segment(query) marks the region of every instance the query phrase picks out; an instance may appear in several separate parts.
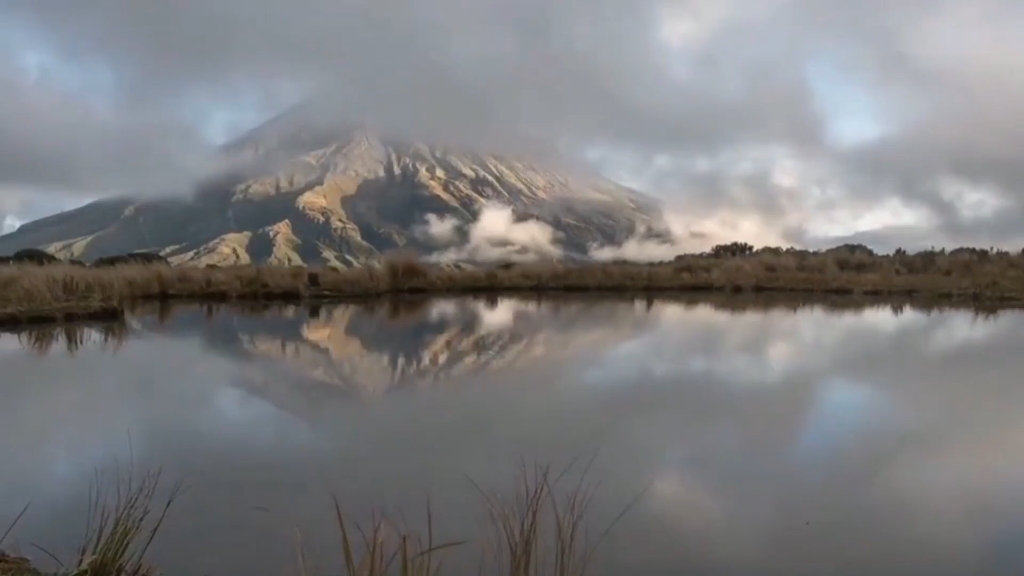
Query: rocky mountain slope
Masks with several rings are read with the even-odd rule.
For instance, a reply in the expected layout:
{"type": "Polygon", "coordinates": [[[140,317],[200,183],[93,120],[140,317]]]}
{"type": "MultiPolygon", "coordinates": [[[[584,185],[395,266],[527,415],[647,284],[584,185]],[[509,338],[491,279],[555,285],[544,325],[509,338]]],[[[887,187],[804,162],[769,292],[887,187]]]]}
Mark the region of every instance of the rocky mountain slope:
{"type": "MultiPolygon", "coordinates": [[[[662,231],[659,205],[648,197],[597,176],[549,168],[537,163],[389,138],[366,128],[309,129],[309,124],[284,114],[222,149],[225,154],[244,159],[247,169],[203,184],[191,198],[145,200],[109,199],[25,224],[16,231],[0,237],[0,255],[35,246],[62,257],[87,260],[134,251],[159,251],[174,263],[205,264],[359,264],[393,249],[410,249],[424,255],[443,249],[425,226],[428,217],[465,224],[476,221],[485,206],[497,204],[512,208],[517,219],[535,218],[554,228],[557,246],[567,254],[584,254],[592,244],[618,244],[642,230],[662,231]]],[[[448,241],[465,242],[466,230],[459,237],[448,241]]]]}

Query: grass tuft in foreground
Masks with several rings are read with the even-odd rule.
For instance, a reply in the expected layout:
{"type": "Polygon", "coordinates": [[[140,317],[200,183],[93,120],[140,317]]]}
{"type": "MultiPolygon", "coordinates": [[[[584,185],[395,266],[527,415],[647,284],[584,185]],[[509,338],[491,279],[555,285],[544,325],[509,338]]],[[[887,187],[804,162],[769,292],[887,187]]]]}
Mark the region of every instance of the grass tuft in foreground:
{"type": "MultiPolygon", "coordinates": [[[[348,576],[384,576],[394,574],[401,576],[436,576],[441,574],[443,553],[448,549],[465,545],[467,541],[457,541],[435,544],[433,516],[429,502],[427,506],[427,533],[425,537],[399,523],[393,522],[390,517],[375,512],[368,529],[364,529],[360,524],[350,521],[343,511],[340,503],[335,496],[333,502],[334,512],[339,530],[339,545],[342,555],[342,565],[339,571],[333,571],[348,576]]],[[[299,576],[309,576],[313,574],[302,551],[300,542],[299,563],[299,576]]]]}
{"type": "MultiPolygon", "coordinates": [[[[486,522],[481,539],[437,542],[433,509],[427,502],[425,530],[418,531],[388,515],[374,512],[367,527],[348,519],[338,498],[334,497],[331,511],[337,523],[341,564],[327,573],[348,576],[441,576],[455,573],[445,570],[447,553],[475,544],[480,560],[478,574],[496,576],[587,576],[595,552],[616,523],[640,500],[642,492],[609,523],[596,539],[589,536],[587,519],[597,485],[589,481],[590,463],[572,484],[567,480],[577,461],[557,472],[549,465],[521,463],[511,494],[484,488],[470,479],[485,506],[486,522]]],[[[144,559],[181,490],[181,484],[174,484],[165,500],[156,500],[162,476],[159,471],[122,483],[116,483],[112,491],[102,490],[98,476],[90,495],[89,520],[83,541],[71,565],[65,566],[51,552],[35,547],[60,565],[60,570],[46,576],[154,576],[159,572],[144,559]]],[[[0,576],[45,576],[25,557],[0,553],[0,576]]],[[[313,570],[303,551],[300,533],[298,540],[298,576],[312,576],[321,572],[313,570]]],[[[27,510],[27,505],[0,539],[0,545],[27,510]]]]}
{"type": "Polygon", "coordinates": [[[605,530],[596,541],[590,539],[585,520],[593,500],[596,484],[589,482],[589,463],[576,482],[566,490],[560,489],[576,461],[556,473],[549,464],[542,465],[535,463],[531,466],[521,462],[518,480],[511,496],[473,484],[485,504],[492,534],[486,549],[496,573],[511,576],[583,576],[589,572],[590,561],[597,547],[618,520],[632,505],[628,506],[605,530]]]}
{"type": "Polygon", "coordinates": [[[129,476],[126,482],[117,480],[111,493],[107,493],[100,478],[94,483],[89,505],[89,519],[84,540],[77,553],[74,568],[70,573],[75,576],[148,576],[156,571],[144,562],[144,557],[162,526],[169,510],[181,492],[181,484],[175,484],[166,499],[159,506],[155,507],[157,492],[160,485],[161,471],[155,471],[142,476],[139,481],[129,476]]]}
{"type": "MultiPolygon", "coordinates": [[[[129,475],[126,479],[116,478],[111,487],[97,474],[90,491],[86,527],[82,542],[75,554],[73,562],[66,564],[53,553],[39,546],[33,546],[61,567],[51,576],[151,576],[157,574],[156,570],[145,561],[145,557],[162,526],[170,509],[181,493],[182,484],[174,484],[165,500],[156,500],[161,483],[161,471],[145,473],[139,478],[129,475]]],[[[45,574],[37,569],[24,557],[0,552],[0,576],[41,576],[45,574]]],[[[4,535],[8,535],[27,510],[27,505],[4,535]]]]}

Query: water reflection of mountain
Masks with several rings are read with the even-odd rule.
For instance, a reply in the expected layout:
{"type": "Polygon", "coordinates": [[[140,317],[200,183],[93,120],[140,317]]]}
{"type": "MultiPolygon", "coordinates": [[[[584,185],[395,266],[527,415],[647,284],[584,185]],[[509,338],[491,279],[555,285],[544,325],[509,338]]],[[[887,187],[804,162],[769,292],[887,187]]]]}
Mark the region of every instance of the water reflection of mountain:
{"type": "Polygon", "coordinates": [[[647,327],[652,319],[629,302],[619,303],[576,301],[534,302],[510,299],[490,300],[453,299],[386,304],[382,306],[342,305],[310,310],[290,307],[259,314],[242,313],[227,308],[211,313],[200,308],[181,309],[160,321],[156,317],[142,316],[138,320],[141,330],[168,335],[198,335],[211,349],[246,360],[247,365],[255,366],[252,377],[263,380],[288,375],[367,397],[405,386],[426,385],[499,370],[534,365],[548,359],[564,360],[575,354],[597,350],[631,338],[647,327]]]}

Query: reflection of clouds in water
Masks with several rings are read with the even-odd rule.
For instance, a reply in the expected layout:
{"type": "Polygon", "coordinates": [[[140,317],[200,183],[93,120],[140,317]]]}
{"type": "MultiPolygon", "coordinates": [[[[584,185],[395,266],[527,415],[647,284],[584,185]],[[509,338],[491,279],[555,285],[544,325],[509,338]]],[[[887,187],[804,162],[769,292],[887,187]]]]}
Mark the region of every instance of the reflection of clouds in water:
{"type": "Polygon", "coordinates": [[[214,428],[219,435],[236,437],[240,441],[247,443],[263,443],[270,444],[282,441],[282,434],[285,433],[294,440],[313,440],[312,432],[302,427],[272,425],[276,422],[280,424],[282,414],[279,409],[266,401],[237,388],[225,388],[219,387],[211,394],[210,409],[207,413],[206,424],[207,429],[214,428]]]}
{"type": "Polygon", "coordinates": [[[888,412],[893,409],[890,399],[877,389],[865,383],[836,378],[823,382],[817,387],[815,400],[805,415],[798,437],[796,449],[798,458],[811,463],[820,458],[842,457],[841,452],[861,440],[864,434],[881,431],[881,426],[894,416],[888,412]]]}
{"type": "Polygon", "coordinates": [[[916,450],[893,462],[881,480],[888,489],[903,493],[929,512],[943,512],[952,518],[966,509],[1016,494],[1018,502],[1024,496],[1020,490],[1024,483],[1024,428],[1015,422],[997,422],[985,427],[973,430],[971,434],[959,434],[952,438],[923,438],[916,450]]]}
{"type": "Polygon", "coordinates": [[[942,327],[932,332],[927,342],[927,348],[931,351],[937,353],[970,345],[980,344],[993,338],[1000,327],[999,322],[988,321],[962,314],[963,315],[951,315],[942,319],[942,327]]]}
{"type": "Polygon", "coordinates": [[[476,300],[469,301],[456,299],[439,299],[431,302],[427,314],[428,319],[432,321],[456,321],[470,313],[479,332],[484,333],[505,331],[513,328],[517,317],[524,314],[536,314],[542,307],[537,303],[511,298],[499,298],[496,302],[492,303],[476,300]]]}
{"type": "Polygon", "coordinates": [[[514,326],[516,318],[519,314],[532,314],[539,311],[539,305],[511,299],[499,299],[497,303],[492,306],[482,302],[474,302],[474,309],[478,319],[479,331],[484,332],[498,332],[510,329],[514,326]]]}
{"type": "MultiPolygon", "coordinates": [[[[17,476],[34,477],[55,488],[86,482],[93,470],[117,459],[126,463],[129,456],[129,438],[135,458],[144,460],[155,442],[164,442],[167,430],[187,429],[198,437],[234,438],[247,444],[279,441],[302,430],[282,423],[280,415],[265,402],[224,386],[237,373],[234,364],[208,354],[194,342],[152,341],[129,342],[114,361],[97,353],[85,352],[72,359],[56,353],[43,360],[28,356],[5,360],[5,402],[0,403],[0,420],[5,441],[0,448],[0,462],[18,462],[17,476]]],[[[18,483],[18,478],[0,472],[0,487],[10,482],[18,483]]]]}
{"type": "MultiPolygon", "coordinates": [[[[732,314],[703,307],[655,306],[646,333],[614,330],[620,344],[605,355],[603,345],[588,345],[585,363],[564,354],[565,347],[624,319],[609,308],[582,309],[587,322],[576,322],[577,314],[530,313],[532,304],[499,301],[490,320],[481,320],[477,301],[438,303],[429,312],[467,328],[509,326],[547,338],[560,329],[567,339],[537,358],[557,361],[551,368],[497,377],[487,370],[463,384],[388,395],[371,404],[325,401],[328,395],[281,380],[275,391],[322,408],[327,425],[311,431],[259,400],[225,386],[238,374],[236,364],[209,355],[190,342],[156,340],[129,343],[115,361],[87,353],[72,361],[56,357],[25,366],[0,409],[0,431],[31,437],[37,420],[47,422],[38,451],[0,445],[0,457],[26,459],[19,478],[51,484],[53,462],[62,463],[67,477],[102,458],[102,442],[89,443],[76,436],[98,439],[115,449],[125,446],[125,430],[132,426],[136,449],[181,458],[204,472],[206,494],[189,512],[214,527],[250,527],[249,503],[319,518],[323,501],[305,495],[318,479],[312,470],[328,461],[335,485],[360,502],[407,503],[431,487],[453,501],[468,497],[463,474],[502,480],[514,458],[541,454],[561,462],[600,446],[601,497],[617,507],[650,482],[650,491],[621,536],[636,556],[658,555],[667,566],[689,568],[688,573],[982,574],[971,562],[1024,516],[1024,428],[1021,424],[1024,316],[1006,313],[992,322],[972,322],[970,313],[892,315],[888,309],[832,315],[819,311],[732,314]],[[80,378],[81,388],[53,384],[71,373],[80,378]],[[810,569],[840,565],[849,572],[810,569]],[[301,450],[315,433],[315,449],[301,450]]],[[[2,494],[39,493],[0,472],[2,494]]],[[[686,573],[643,570],[642,563],[620,573],[686,573]]],[[[284,525],[279,517],[267,517],[268,532],[284,525]]],[[[369,335],[381,326],[370,320],[361,327],[369,335]]]]}
{"type": "Polygon", "coordinates": [[[996,323],[976,320],[968,313],[954,313],[929,316],[922,312],[910,310],[896,317],[887,307],[854,312],[832,313],[819,309],[743,314],[729,314],[703,306],[693,307],[665,304],[657,308],[658,326],[640,337],[620,344],[588,370],[595,382],[629,380],[645,377],[662,378],[673,376],[712,376],[735,384],[780,385],[797,373],[827,366],[831,359],[841,355],[851,341],[861,341],[866,337],[893,337],[924,329],[932,348],[937,351],[991,338],[1000,329],[996,323]]]}
{"type": "Polygon", "coordinates": [[[428,319],[432,321],[450,321],[458,317],[459,311],[459,301],[455,299],[437,299],[431,301],[427,313],[428,319]]]}
{"type": "Polygon", "coordinates": [[[657,503],[657,510],[671,513],[670,521],[684,521],[689,525],[700,525],[707,529],[709,525],[721,519],[725,512],[724,507],[728,504],[723,497],[714,493],[712,489],[695,477],[686,475],[683,471],[676,469],[666,469],[655,476],[650,486],[650,495],[657,503]]]}
{"type": "Polygon", "coordinates": [[[8,333],[0,333],[0,350],[6,351],[13,350],[18,350],[22,348],[18,342],[16,334],[8,333]]]}
{"type": "Polygon", "coordinates": [[[782,564],[765,564],[772,539],[781,550],[833,549],[843,555],[840,530],[849,531],[865,557],[876,556],[875,566],[896,566],[926,542],[942,547],[923,552],[920,564],[947,567],[934,573],[956,573],[1005,526],[1024,516],[1024,429],[1018,422],[1024,394],[1008,384],[1024,372],[1018,351],[1024,332],[1021,314],[1007,313],[992,320],[978,320],[969,312],[930,314],[910,310],[897,317],[888,308],[836,315],[818,311],[733,314],[701,308],[669,307],[651,332],[620,345],[584,371],[584,382],[609,385],[634,400],[658,389],[656,404],[677,412],[674,427],[652,428],[651,437],[671,436],[670,447],[656,468],[650,508],[677,518],[687,537],[707,523],[710,509],[730,543],[721,553],[734,558],[744,550],[774,573],[785,573],[782,564]],[[801,536],[805,524],[835,527],[801,536]],[[770,384],[770,388],[730,384],[770,384]]]}

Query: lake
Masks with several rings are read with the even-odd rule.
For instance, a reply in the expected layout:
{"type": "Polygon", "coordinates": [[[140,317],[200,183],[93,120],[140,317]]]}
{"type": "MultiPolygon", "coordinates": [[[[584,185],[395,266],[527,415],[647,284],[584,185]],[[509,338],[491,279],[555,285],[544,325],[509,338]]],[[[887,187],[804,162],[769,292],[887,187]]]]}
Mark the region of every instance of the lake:
{"type": "MultiPolygon", "coordinates": [[[[567,467],[597,482],[588,518],[595,536],[615,522],[595,552],[593,574],[941,575],[1024,574],[1024,315],[1009,311],[987,316],[888,307],[854,308],[742,306],[652,301],[455,299],[368,306],[342,305],[262,311],[189,307],[132,316],[125,325],[43,330],[0,336],[0,531],[30,502],[9,543],[41,563],[47,558],[30,544],[38,543],[60,558],[70,558],[83,530],[91,480],[124,471],[162,468],[165,479],[186,484],[149,556],[167,574],[294,574],[298,547],[326,574],[340,574],[332,493],[355,520],[366,520],[378,506],[420,523],[428,496],[438,530],[445,538],[474,538],[487,529],[478,486],[510,493],[521,462],[567,467]]],[[[475,573],[476,556],[452,550],[448,573],[475,573]]]]}

